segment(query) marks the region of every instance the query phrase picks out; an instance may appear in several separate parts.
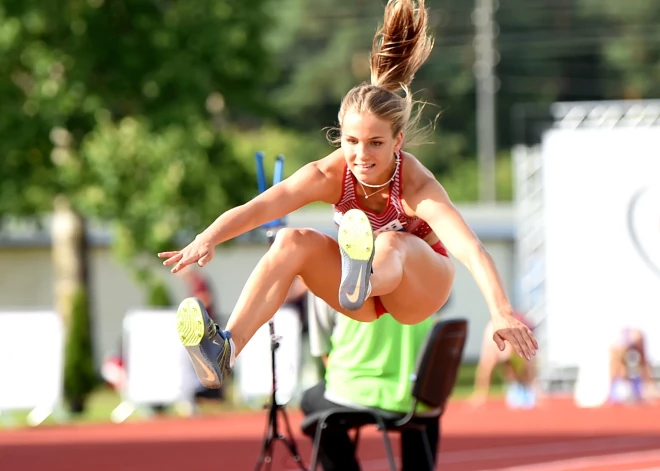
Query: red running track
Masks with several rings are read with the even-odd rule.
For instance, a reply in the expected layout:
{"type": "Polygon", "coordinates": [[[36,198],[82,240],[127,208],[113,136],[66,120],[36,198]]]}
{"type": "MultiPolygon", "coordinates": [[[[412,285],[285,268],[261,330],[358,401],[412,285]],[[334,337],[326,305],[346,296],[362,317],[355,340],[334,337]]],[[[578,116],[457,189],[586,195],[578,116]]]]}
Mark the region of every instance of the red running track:
{"type": "MultiPolygon", "coordinates": [[[[459,471],[660,471],[660,407],[577,409],[570,400],[554,399],[544,403],[543,407],[530,411],[511,411],[498,401],[476,410],[462,402],[451,402],[442,422],[442,446],[437,469],[459,471]]],[[[267,417],[264,413],[228,413],[220,416],[189,419],[161,419],[145,422],[132,422],[116,425],[43,426],[38,428],[0,431],[0,471],[135,471],[139,470],[178,471],[185,469],[209,469],[227,471],[253,471],[261,445],[267,417]]],[[[365,471],[387,470],[381,442],[375,431],[368,431],[362,440],[359,454],[365,471]]],[[[304,462],[308,464],[311,443],[297,431],[302,416],[296,411],[290,411],[289,415],[304,462]]],[[[272,471],[286,471],[296,469],[283,446],[276,442],[272,471]]],[[[398,439],[395,433],[391,438],[397,452],[398,439]]]]}

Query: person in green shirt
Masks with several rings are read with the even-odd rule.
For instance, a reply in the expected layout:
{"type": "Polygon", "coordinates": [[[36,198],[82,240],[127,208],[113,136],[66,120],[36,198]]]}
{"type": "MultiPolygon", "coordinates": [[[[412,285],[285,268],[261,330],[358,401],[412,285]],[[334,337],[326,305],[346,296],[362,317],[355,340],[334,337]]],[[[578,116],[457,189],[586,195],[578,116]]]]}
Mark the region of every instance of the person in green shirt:
{"type": "MultiPolygon", "coordinates": [[[[338,314],[321,299],[311,295],[308,304],[308,324],[311,355],[322,358],[326,370],[324,379],[303,393],[301,408],[306,416],[324,410],[340,406],[358,409],[373,408],[405,413],[410,410],[412,401],[411,392],[411,377],[415,370],[417,356],[435,320],[432,316],[419,324],[403,325],[387,314],[370,323],[360,322],[338,314]]],[[[329,427],[322,434],[319,452],[319,459],[325,471],[359,471],[360,467],[355,457],[355,449],[346,429],[329,427]]],[[[408,430],[401,433],[402,471],[417,471],[428,468],[421,431],[408,430]]],[[[427,432],[432,454],[436,458],[440,432],[439,419],[433,411],[419,407],[417,413],[429,415],[427,432]]]]}

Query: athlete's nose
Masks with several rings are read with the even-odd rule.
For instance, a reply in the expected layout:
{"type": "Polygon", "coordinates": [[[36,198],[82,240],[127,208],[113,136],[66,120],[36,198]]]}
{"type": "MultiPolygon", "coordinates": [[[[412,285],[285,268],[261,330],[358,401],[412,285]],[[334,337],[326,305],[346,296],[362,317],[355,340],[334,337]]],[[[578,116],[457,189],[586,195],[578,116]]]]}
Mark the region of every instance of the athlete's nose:
{"type": "Polygon", "coordinates": [[[367,153],[366,150],[366,146],[360,143],[355,146],[355,150],[356,160],[361,163],[365,163],[363,158],[365,158],[367,153]]]}

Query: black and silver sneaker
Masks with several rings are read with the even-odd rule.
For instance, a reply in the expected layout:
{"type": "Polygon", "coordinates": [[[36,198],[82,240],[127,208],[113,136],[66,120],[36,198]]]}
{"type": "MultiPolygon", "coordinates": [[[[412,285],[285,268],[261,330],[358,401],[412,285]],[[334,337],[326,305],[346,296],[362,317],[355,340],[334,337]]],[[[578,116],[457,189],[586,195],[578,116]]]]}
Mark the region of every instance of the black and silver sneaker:
{"type": "Polygon", "coordinates": [[[219,389],[225,379],[231,372],[230,360],[231,354],[230,332],[221,330],[211,319],[201,301],[193,296],[183,300],[178,308],[176,318],[178,335],[181,342],[188,352],[196,374],[204,387],[212,389],[219,389]]]}

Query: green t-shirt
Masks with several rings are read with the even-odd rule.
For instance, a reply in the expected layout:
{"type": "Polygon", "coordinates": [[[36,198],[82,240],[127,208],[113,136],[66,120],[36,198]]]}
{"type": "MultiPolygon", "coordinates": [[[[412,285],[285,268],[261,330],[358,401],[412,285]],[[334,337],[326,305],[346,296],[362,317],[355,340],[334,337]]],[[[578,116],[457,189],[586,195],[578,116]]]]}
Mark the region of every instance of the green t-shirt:
{"type": "MultiPolygon", "coordinates": [[[[370,323],[359,322],[342,315],[337,316],[336,324],[332,333],[332,347],[329,354],[326,372],[326,394],[329,399],[349,403],[399,412],[409,412],[412,402],[411,393],[412,383],[411,378],[415,371],[418,355],[429,332],[435,322],[433,316],[416,325],[403,325],[387,314],[370,323]]],[[[425,407],[418,406],[418,412],[429,409],[425,407]]]]}

